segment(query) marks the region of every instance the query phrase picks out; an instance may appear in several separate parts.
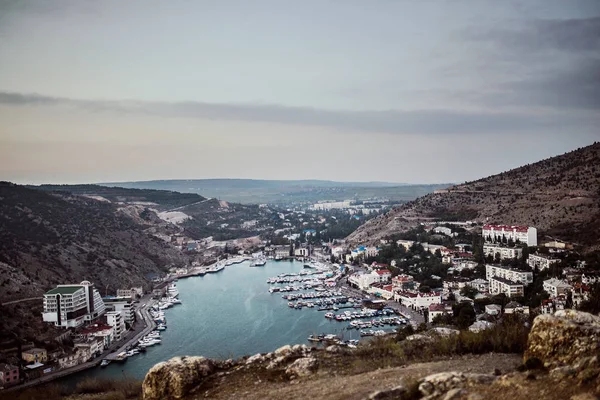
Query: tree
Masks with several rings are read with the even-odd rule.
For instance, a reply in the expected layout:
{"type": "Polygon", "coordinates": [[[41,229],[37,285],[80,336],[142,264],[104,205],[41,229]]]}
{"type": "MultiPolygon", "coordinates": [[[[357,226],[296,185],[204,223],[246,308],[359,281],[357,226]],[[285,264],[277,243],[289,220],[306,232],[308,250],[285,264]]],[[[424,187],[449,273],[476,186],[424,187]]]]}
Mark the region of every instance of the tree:
{"type": "Polygon", "coordinates": [[[589,299],[581,303],[579,308],[580,310],[596,314],[600,312],[600,282],[596,282],[592,287],[590,293],[589,299]]]}
{"type": "Polygon", "coordinates": [[[419,292],[423,293],[427,293],[431,291],[431,290],[430,286],[422,285],[419,288],[419,292]]]}
{"type": "Polygon", "coordinates": [[[461,303],[454,305],[453,308],[454,321],[459,329],[466,329],[475,322],[476,316],[475,312],[472,305],[468,302],[461,302],[461,303]]]}
{"type": "Polygon", "coordinates": [[[479,293],[478,290],[470,286],[464,286],[464,287],[460,289],[460,294],[471,299],[474,299],[477,294],[479,293]]]}

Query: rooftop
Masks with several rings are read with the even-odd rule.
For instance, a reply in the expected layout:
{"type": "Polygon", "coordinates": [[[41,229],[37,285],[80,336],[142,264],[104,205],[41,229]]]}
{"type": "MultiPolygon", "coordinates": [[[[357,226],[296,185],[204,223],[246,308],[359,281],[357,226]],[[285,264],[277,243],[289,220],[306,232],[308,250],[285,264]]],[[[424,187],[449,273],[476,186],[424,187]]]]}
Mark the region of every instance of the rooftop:
{"type": "Polygon", "coordinates": [[[72,294],[79,290],[83,288],[83,287],[79,285],[75,286],[59,286],[45,293],[45,295],[50,295],[59,294],[64,295],[68,294],[72,294]]]}
{"type": "Polygon", "coordinates": [[[38,354],[46,352],[46,350],[42,348],[34,348],[24,351],[23,352],[23,353],[30,354],[38,354]]]}

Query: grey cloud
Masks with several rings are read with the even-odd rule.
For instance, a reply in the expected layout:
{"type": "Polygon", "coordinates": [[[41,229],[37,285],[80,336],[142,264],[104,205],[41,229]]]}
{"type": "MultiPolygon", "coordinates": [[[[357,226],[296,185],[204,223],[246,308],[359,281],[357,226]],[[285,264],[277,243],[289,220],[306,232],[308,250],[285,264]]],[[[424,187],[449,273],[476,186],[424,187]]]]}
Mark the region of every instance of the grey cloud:
{"type": "Polygon", "coordinates": [[[365,132],[405,134],[477,134],[532,131],[539,132],[549,128],[584,123],[579,118],[562,116],[552,113],[545,115],[521,113],[433,110],[409,111],[390,110],[378,111],[341,111],[273,105],[233,104],[217,104],[193,102],[164,103],[160,102],[77,100],[28,94],[0,92],[0,103],[22,106],[33,105],[64,105],[99,112],[138,113],[157,116],[274,123],[304,126],[323,126],[365,132]]]}
{"type": "Polygon", "coordinates": [[[596,52],[600,50],[600,16],[590,18],[555,20],[532,20],[529,25],[516,28],[491,28],[481,27],[469,29],[461,32],[461,36],[468,40],[488,42],[503,46],[505,50],[521,53],[539,52],[547,50],[558,50],[568,52],[596,52]]]}

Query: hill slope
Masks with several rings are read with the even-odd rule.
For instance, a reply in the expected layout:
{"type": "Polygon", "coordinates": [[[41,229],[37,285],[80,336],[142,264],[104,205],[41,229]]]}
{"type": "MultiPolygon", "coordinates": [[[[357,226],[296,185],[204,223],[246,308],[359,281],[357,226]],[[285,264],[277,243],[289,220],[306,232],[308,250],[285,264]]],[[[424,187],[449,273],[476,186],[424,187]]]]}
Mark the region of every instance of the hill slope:
{"type": "Polygon", "coordinates": [[[187,262],[187,258],[178,251],[160,240],[152,237],[144,232],[148,225],[125,214],[112,203],[64,193],[44,191],[2,182],[0,188],[0,302],[38,295],[56,284],[79,282],[85,279],[94,282],[101,290],[107,286],[113,291],[121,287],[130,287],[144,282],[143,277],[149,273],[156,273],[170,265],[179,265],[187,262]]]}
{"type": "Polygon", "coordinates": [[[543,233],[591,245],[598,245],[600,237],[597,227],[600,220],[600,142],[580,149],[479,180],[455,186],[429,194],[395,209],[363,225],[347,238],[350,243],[375,242],[391,234],[408,229],[419,222],[433,219],[452,220],[472,220],[510,224],[525,224],[535,226],[543,233]]]}

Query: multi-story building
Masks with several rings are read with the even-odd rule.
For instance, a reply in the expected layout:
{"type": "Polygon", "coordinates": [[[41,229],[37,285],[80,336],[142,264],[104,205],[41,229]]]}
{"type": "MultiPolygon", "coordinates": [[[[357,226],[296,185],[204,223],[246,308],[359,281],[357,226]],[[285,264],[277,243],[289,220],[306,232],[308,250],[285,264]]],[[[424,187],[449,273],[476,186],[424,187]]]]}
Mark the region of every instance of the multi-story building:
{"type": "Polygon", "coordinates": [[[105,304],[107,311],[116,311],[121,312],[124,320],[127,324],[132,325],[135,319],[135,315],[133,303],[131,298],[127,297],[104,297],[103,300],[105,304]]]}
{"type": "Polygon", "coordinates": [[[483,252],[486,257],[489,255],[495,258],[498,253],[501,260],[506,259],[520,258],[522,255],[522,247],[509,247],[487,243],[483,245],[483,252]]]}
{"type": "Polygon", "coordinates": [[[93,284],[87,281],[83,281],[78,285],[60,285],[44,294],[44,302],[43,321],[53,323],[56,327],[71,328],[75,328],[81,326],[87,321],[91,321],[101,316],[105,311],[105,306],[97,289],[95,289],[93,284]]]}
{"type": "Polygon", "coordinates": [[[398,302],[407,307],[417,310],[428,308],[432,304],[442,304],[442,297],[440,292],[430,292],[426,293],[416,292],[397,292],[394,296],[394,300],[398,302]]]}
{"type": "Polygon", "coordinates": [[[523,285],[527,285],[533,282],[533,276],[532,272],[503,266],[491,265],[486,265],[486,278],[489,282],[489,280],[494,277],[498,277],[518,283],[522,283],[523,285]]]}
{"type": "Polygon", "coordinates": [[[42,348],[33,348],[22,352],[21,356],[24,361],[30,363],[43,363],[47,362],[48,358],[47,351],[42,348]]]}
{"type": "Polygon", "coordinates": [[[543,288],[550,296],[552,298],[558,297],[560,295],[566,295],[566,292],[572,289],[572,286],[561,280],[553,278],[543,281],[543,288]]]}
{"type": "Polygon", "coordinates": [[[18,384],[19,382],[19,368],[20,367],[4,363],[0,363],[0,385],[6,387],[18,384]]]}
{"type": "Polygon", "coordinates": [[[442,304],[430,304],[428,308],[428,323],[432,323],[434,319],[438,316],[452,314],[452,308],[449,306],[442,304]]]}
{"type": "Polygon", "coordinates": [[[101,355],[104,350],[104,341],[100,338],[90,338],[81,341],[75,342],[74,345],[75,349],[81,350],[83,354],[89,354],[92,358],[101,355]]]}
{"type": "Polygon", "coordinates": [[[499,294],[504,293],[507,297],[522,296],[524,295],[524,285],[498,276],[495,276],[489,279],[490,284],[489,291],[490,294],[499,294]]]}
{"type": "Polygon", "coordinates": [[[120,312],[115,311],[111,311],[106,313],[107,324],[114,328],[114,337],[116,341],[120,341],[123,337],[125,333],[125,323],[123,318],[120,312]]]}
{"type": "Polygon", "coordinates": [[[351,275],[347,280],[362,290],[367,290],[372,284],[377,283],[384,283],[388,282],[391,276],[391,272],[388,270],[374,270],[369,273],[358,273],[351,275]]]}
{"type": "Polygon", "coordinates": [[[555,258],[551,256],[542,254],[530,254],[527,261],[529,266],[532,268],[538,268],[539,271],[549,268],[553,264],[560,262],[560,259],[555,258]]]}
{"type": "Polygon", "coordinates": [[[511,239],[515,242],[519,242],[523,244],[527,244],[529,246],[537,246],[537,229],[533,227],[523,226],[493,225],[488,224],[483,226],[482,235],[485,241],[492,241],[496,238],[496,241],[502,241],[502,238],[511,239]]]}

